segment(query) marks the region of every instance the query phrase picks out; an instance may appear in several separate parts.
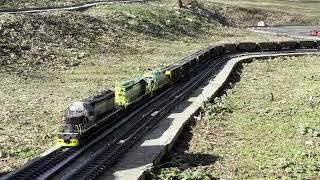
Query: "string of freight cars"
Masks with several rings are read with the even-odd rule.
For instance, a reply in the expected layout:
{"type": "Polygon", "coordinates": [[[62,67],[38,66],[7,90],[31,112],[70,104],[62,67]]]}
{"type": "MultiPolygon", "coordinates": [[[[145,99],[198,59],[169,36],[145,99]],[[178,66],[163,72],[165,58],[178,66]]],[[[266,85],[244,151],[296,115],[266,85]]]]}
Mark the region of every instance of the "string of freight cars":
{"type": "Polygon", "coordinates": [[[143,99],[149,98],[156,94],[164,88],[171,86],[180,79],[209,60],[209,58],[227,53],[247,52],[266,51],[274,51],[316,48],[318,48],[320,41],[293,41],[289,42],[267,42],[255,43],[247,42],[236,44],[226,44],[219,46],[215,46],[209,47],[196,53],[169,66],[148,72],[141,77],[134,78],[126,81],[115,86],[115,92],[109,90],[97,96],[88,98],[82,101],[73,103],[66,111],[64,124],[58,137],[57,144],[64,146],[77,146],[80,142],[86,132],[92,128],[97,126],[100,122],[101,117],[114,111],[121,112],[125,109],[129,108],[138,102],[143,99]]]}
{"type": "Polygon", "coordinates": [[[43,7],[31,8],[11,9],[0,9],[0,15],[3,14],[13,14],[32,13],[48,12],[55,11],[78,11],[86,9],[92,7],[102,5],[117,3],[127,3],[144,2],[144,0],[100,0],[96,1],[89,1],[87,2],[70,5],[62,6],[55,6],[43,7]]]}
{"type": "MultiPolygon", "coordinates": [[[[311,52],[319,52],[320,46],[320,41],[293,41],[289,42],[272,42],[250,43],[227,44],[216,46],[211,46],[205,49],[199,51],[169,66],[149,72],[139,78],[135,78],[127,81],[116,86],[115,92],[109,91],[97,96],[88,98],[82,101],[74,103],[69,107],[66,113],[63,131],[59,135],[60,144],[63,142],[65,146],[79,146],[68,148],[60,148],[46,156],[15,172],[11,173],[5,178],[14,179],[36,178],[41,177],[40,179],[50,177],[65,168],[71,162],[78,157],[90,147],[96,144],[100,147],[98,141],[102,147],[95,157],[101,160],[99,164],[92,165],[90,160],[86,163],[86,167],[93,167],[88,169],[82,166],[82,169],[74,170],[74,175],[89,177],[95,177],[101,173],[100,169],[104,169],[120,155],[143,135],[142,130],[148,129],[161,118],[157,116],[163,114],[170,108],[164,105],[166,104],[178,103],[177,97],[183,97],[174,93],[163,96],[175,88],[175,92],[181,88],[183,84],[187,84],[187,87],[201,82],[201,76],[194,74],[200,72],[208,74],[216,70],[211,68],[219,62],[226,61],[232,57],[247,52],[259,54],[278,53],[286,52],[288,55],[300,52],[307,54],[311,52]],[[165,109],[154,110],[153,107],[167,107],[165,109]],[[104,134],[99,135],[98,130],[103,129],[104,134]],[[162,104],[157,101],[163,99],[167,100],[162,104]],[[185,81],[193,77],[193,82],[185,81]],[[106,153],[104,160],[100,155],[106,153]],[[159,103],[157,105],[151,104],[150,103],[159,103]],[[75,127],[70,129],[67,127],[75,127]],[[134,131],[138,129],[142,131],[134,131]],[[76,139],[76,143],[72,142],[76,139]],[[134,134],[138,136],[129,135],[134,134]]],[[[185,96],[190,89],[183,91],[185,96]]]]}

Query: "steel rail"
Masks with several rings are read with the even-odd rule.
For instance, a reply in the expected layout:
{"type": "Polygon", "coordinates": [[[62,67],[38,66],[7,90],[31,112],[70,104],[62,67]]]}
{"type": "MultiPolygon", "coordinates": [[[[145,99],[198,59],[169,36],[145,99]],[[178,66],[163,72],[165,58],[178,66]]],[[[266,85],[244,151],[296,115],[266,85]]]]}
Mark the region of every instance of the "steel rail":
{"type": "MultiPolygon", "coordinates": [[[[165,99],[165,96],[170,96],[172,95],[168,94],[173,88],[174,87],[171,87],[159,95],[154,98],[156,99],[152,99],[149,103],[142,107],[137,110],[140,114],[136,113],[130,115],[130,117],[126,117],[127,124],[126,124],[120,127],[122,128],[120,129],[115,130],[112,134],[108,135],[112,137],[113,138],[108,137],[106,138],[108,139],[104,140],[105,144],[104,149],[106,148],[110,148],[119,142],[124,140],[125,139],[131,134],[132,134],[134,130],[140,127],[144,121],[143,120],[139,120],[138,121],[136,117],[133,116],[145,117],[148,113],[149,116],[152,112],[148,110],[146,110],[147,108],[145,107],[149,107],[153,106],[158,103],[159,99],[165,99]]],[[[51,177],[47,175],[52,175],[56,172],[47,172],[49,173],[39,177],[42,178],[40,179],[51,177]]],[[[80,164],[88,164],[88,162],[83,162],[80,164]]],[[[103,151],[101,149],[97,151],[99,152],[103,151]]],[[[61,180],[61,177],[57,178],[61,180]]],[[[146,118],[141,118],[144,119],[146,118]]]]}
{"type": "Polygon", "coordinates": [[[127,3],[146,2],[143,0],[101,0],[99,1],[90,1],[82,3],[71,5],[62,6],[42,7],[31,8],[15,9],[0,9],[0,15],[7,14],[14,14],[33,13],[45,12],[58,11],[76,11],[85,9],[100,5],[112,4],[117,3],[127,3]]]}
{"type": "MultiPolygon", "coordinates": [[[[29,164],[17,170],[10,173],[3,177],[5,179],[27,179],[26,177],[32,178],[33,177],[38,174],[38,175],[44,173],[46,169],[47,170],[54,167],[55,166],[62,161],[64,161],[67,157],[71,156],[77,152],[82,150],[87,147],[85,146],[80,146],[76,147],[68,148],[61,147],[57,149],[45,156],[37,159],[33,161],[29,164]]],[[[113,129],[109,127],[116,123],[116,119],[107,120],[111,117],[117,116],[122,117],[118,114],[121,113],[121,109],[108,115],[103,118],[102,117],[102,121],[109,121],[109,123],[105,123],[105,125],[92,134],[88,139],[92,138],[97,134],[102,131],[108,128],[113,129]]],[[[2,180],[1,176],[0,180],[2,180]]]]}
{"type": "MultiPolygon", "coordinates": [[[[129,130],[132,129],[132,124],[129,123],[134,123],[132,119],[133,116],[141,111],[152,103],[160,98],[160,96],[155,98],[136,109],[131,113],[114,126],[113,126],[105,132],[96,138],[91,141],[90,141],[81,149],[75,153],[65,159],[59,163],[53,168],[38,176],[39,179],[46,179],[54,175],[55,174],[64,167],[66,166],[77,158],[83,153],[96,144],[101,141],[103,141],[108,144],[112,143],[113,142],[120,137],[124,133],[129,130]]],[[[164,93],[165,93],[171,89],[167,89],[164,93]]]]}
{"type": "MultiPolygon", "coordinates": [[[[152,114],[143,124],[138,127],[138,129],[132,132],[130,130],[126,136],[121,138],[121,140],[113,144],[113,146],[106,146],[102,148],[98,151],[92,155],[92,157],[89,161],[83,162],[77,170],[58,179],[95,179],[104,172],[104,170],[111,166],[112,164],[118,157],[132,146],[141,138],[165,115],[177,104],[182,100],[207,77],[215,71],[218,66],[224,62],[222,57],[221,60],[212,67],[212,66],[204,70],[204,72],[200,75],[195,77],[187,84],[176,94],[173,97],[175,98],[170,98],[159,105],[158,110],[153,111],[158,113],[150,113],[152,114]]],[[[278,53],[280,56],[289,55],[292,53],[298,53],[296,52],[286,52],[290,54],[268,52],[266,57],[273,56],[278,53]]],[[[230,57],[231,59],[237,57],[246,56],[249,54],[241,54],[239,55],[235,55],[230,57]]],[[[300,54],[293,54],[296,55],[302,55],[309,54],[309,52],[300,52],[300,54]]],[[[257,55],[257,53],[252,53],[249,55],[257,55]]]]}
{"type": "MultiPolygon", "coordinates": [[[[115,127],[111,128],[104,134],[100,135],[100,136],[84,146],[77,147],[75,148],[71,148],[66,151],[62,148],[56,150],[44,157],[36,161],[37,162],[43,164],[34,166],[32,164],[23,168],[21,169],[28,173],[24,175],[17,173],[22,171],[20,170],[16,171],[4,177],[4,179],[32,179],[37,178],[44,179],[50,177],[67,165],[82,154],[87,149],[97,142],[109,135],[113,132],[118,128],[123,128],[123,124],[126,122],[125,119],[120,122],[115,127]],[[45,164],[51,163],[55,161],[55,165],[48,169],[48,165],[42,165],[45,164]],[[39,171],[35,173],[31,171],[36,167],[39,171]],[[68,150],[72,152],[71,155],[67,155],[68,150]],[[78,148],[82,151],[77,150],[74,152],[71,151],[78,148]],[[55,158],[60,157],[59,159],[65,159],[60,161],[55,158]],[[46,168],[44,172],[44,168],[46,168]]],[[[101,162],[100,167],[102,166],[104,169],[110,165],[115,159],[117,157],[121,155],[127,149],[134,145],[136,141],[140,139],[157,121],[153,122],[152,119],[159,119],[167,113],[163,108],[156,111],[150,110],[145,114],[143,115],[143,119],[149,117],[148,123],[144,123],[143,127],[151,127],[149,128],[141,129],[137,128],[141,131],[146,129],[147,131],[143,133],[138,133],[138,131],[128,130],[135,135],[126,134],[122,134],[122,140],[118,141],[114,140],[109,142],[113,142],[114,147],[117,147],[113,154],[109,154],[109,159],[100,161],[101,162]]],[[[237,54],[232,56],[228,55],[223,55],[223,57],[228,56],[230,57],[228,58],[255,54],[266,55],[272,55],[288,53],[284,55],[293,55],[298,52],[301,53],[298,55],[305,55],[314,52],[316,53],[320,51],[314,50],[287,51],[269,52],[261,52],[241,54],[237,54]]],[[[91,171],[91,175],[88,174],[86,177],[91,177],[92,175],[95,177],[101,173],[101,169],[100,171],[91,171]]],[[[181,100],[181,96],[174,96],[168,99],[172,100],[177,99],[181,100]]],[[[139,108],[135,111],[135,114],[139,113],[143,108],[139,108]]],[[[109,149],[112,148],[112,144],[109,143],[109,149]]],[[[167,89],[166,91],[161,94],[166,93],[171,89],[167,89]]],[[[211,74],[209,71],[205,75],[211,74]]],[[[150,101],[148,105],[155,101],[150,101]]],[[[134,113],[132,115],[127,117],[133,117],[134,113]]],[[[199,84],[202,80],[198,80],[199,84]]],[[[196,84],[192,84],[193,88],[196,84]]],[[[162,96],[159,94],[158,98],[162,96]]],[[[174,102],[179,102],[177,101],[171,101],[174,102]]],[[[195,79],[196,77],[192,78],[195,79]]]]}
{"type": "Polygon", "coordinates": [[[177,104],[183,100],[185,96],[189,94],[190,91],[200,84],[203,79],[213,72],[208,69],[212,69],[218,66],[227,60],[225,57],[220,59],[212,65],[207,67],[204,71],[200,72],[198,75],[194,76],[181,88],[173,94],[169,94],[168,98],[162,100],[162,102],[152,109],[154,111],[149,111],[148,115],[144,114],[142,119],[134,119],[138,122],[136,128],[130,130],[122,137],[116,142],[115,142],[110,146],[106,146],[102,148],[98,151],[93,154],[89,162],[82,163],[77,171],[71,173],[64,177],[59,177],[59,179],[93,179],[100,175],[106,168],[110,167],[115,160],[123,153],[132,146],[142,137],[165,115],[177,104]]]}
{"type": "MultiPolygon", "coordinates": [[[[70,148],[65,151],[62,150],[67,149],[62,147],[47,155],[39,159],[26,167],[13,172],[4,177],[6,179],[33,179],[38,178],[43,179],[47,178],[51,176],[71,162],[79,156],[104,138],[108,137],[110,141],[118,136],[117,134],[119,130],[122,131],[124,124],[131,120],[131,117],[138,113],[148,106],[154,101],[155,101],[162,96],[157,96],[152,100],[147,102],[143,105],[136,109],[131,113],[119,122],[115,124],[111,124],[112,126],[109,124],[98,131],[106,131],[97,137],[96,137],[91,141],[84,145],[81,145],[77,147],[70,148]]],[[[106,121],[110,116],[116,116],[112,114],[105,118],[106,121]]],[[[172,88],[169,88],[162,93],[165,93],[172,88]]]]}
{"type": "MultiPolygon", "coordinates": [[[[8,174],[5,178],[8,179],[33,179],[38,178],[42,179],[47,178],[51,176],[64,167],[90,148],[95,144],[100,141],[107,136],[109,136],[117,129],[121,128],[121,132],[124,129],[123,124],[127,123],[130,119],[133,116],[141,111],[146,107],[161,97],[161,94],[152,100],[147,102],[142,106],[134,111],[128,116],[110,128],[106,129],[106,127],[102,128],[107,130],[106,132],[89,142],[83,146],[81,146],[70,148],[65,151],[63,151],[67,148],[60,148],[51,153],[46,156],[42,157],[25,167],[17,170],[8,174]]],[[[162,93],[163,94],[167,93],[171,88],[169,88],[162,93]]],[[[113,135],[112,138],[118,137],[118,135],[113,135]]],[[[115,116],[113,113],[109,116],[115,116]]],[[[108,119],[108,117],[106,117],[104,121],[108,119]]],[[[111,126],[106,126],[109,127],[111,126]]],[[[94,133],[97,134],[99,133],[94,133]]],[[[90,135],[93,136],[95,135],[90,135]]]]}

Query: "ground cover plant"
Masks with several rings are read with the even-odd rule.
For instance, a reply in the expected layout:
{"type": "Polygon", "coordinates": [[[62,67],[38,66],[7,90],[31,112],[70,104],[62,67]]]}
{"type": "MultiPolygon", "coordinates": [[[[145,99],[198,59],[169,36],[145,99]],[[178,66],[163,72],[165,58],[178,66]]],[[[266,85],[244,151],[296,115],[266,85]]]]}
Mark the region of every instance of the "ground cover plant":
{"type": "Polygon", "coordinates": [[[319,118],[320,110],[319,77],[320,58],[316,56],[307,56],[305,57],[285,57],[267,60],[257,60],[249,64],[243,64],[233,74],[227,89],[214,102],[206,104],[201,113],[184,132],[173,150],[163,163],[149,171],[150,178],[161,179],[173,179],[186,176],[190,179],[200,179],[197,177],[231,179],[271,179],[280,178],[317,179],[320,175],[320,129],[319,118]],[[198,173],[202,176],[193,176],[198,173]]]}
{"type": "Polygon", "coordinates": [[[211,2],[226,3],[224,4],[236,5],[245,8],[256,8],[272,10],[278,10],[287,12],[291,13],[300,14],[304,16],[308,16],[314,18],[319,18],[320,16],[320,12],[318,8],[319,4],[318,0],[311,1],[299,0],[293,0],[295,1],[289,0],[283,0],[279,1],[273,0],[267,0],[263,1],[255,0],[210,0],[211,2]]]}
{"type": "MultiPolygon", "coordinates": [[[[187,55],[211,44],[217,44],[226,42],[288,40],[288,37],[261,35],[239,28],[240,23],[228,24],[220,20],[223,15],[223,8],[216,12],[219,8],[214,6],[206,7],[206,4],[193,3],[180,10],[175,9],[172,3],[166,4],[162,3],[114,5],[97,7],[81,12],[63,12],[0,16],[0,85],[0,145],[0,172],[6,172],[10,171],[54,145],[54,138],[59,128],[60,121],[67,106],[72,102],[95,94],[101,90],[112,88],[114,84],[131,77],[139,75],[150,69],[169,64],[187,55]],[[220,16],[211,16],[214,12],[220,16]]],[[[299,19],[295,14],[286,20],[294,19],[301,23],[308,21],[303,18],[299,19]]],[[[231,5],[229,9],[238,10],[231,5]]]]}
{"type": "Polygon", "coordinates": [[[85,2],[88,2],[88,0],[2,0],[0,3],[0,8],[3,9],[15,9],[28,8],[45,7],[49,7],[71,5],[77,4],[85,2]]]}

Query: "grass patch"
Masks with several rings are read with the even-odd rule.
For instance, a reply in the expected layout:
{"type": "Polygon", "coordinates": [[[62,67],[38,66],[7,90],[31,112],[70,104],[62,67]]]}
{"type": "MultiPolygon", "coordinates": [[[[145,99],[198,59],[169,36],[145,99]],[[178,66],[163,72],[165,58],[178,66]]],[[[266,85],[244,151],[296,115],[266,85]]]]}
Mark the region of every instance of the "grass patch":
{"type": "Polygon", "coordinates": [[[246,8],[256,8],[263,9],[274,10],[291,13],[292,14],[299,14],[301,15],[319,19],[320,15],[320,11],[318,9],[319,1],[315,0],[316,1],[295,0],[296,1],[288,0],[283,0],[279,1],[271,0],[266,0],[262,2],[257,0],[209,0],[212,2],[216,2],[239,6],[246,8]]]}
{"type": "Polygon", "coordinates": [[[0,8],[5,9],[16,9],[27,8],[46,7],[70,5],[86,2],[88,2],[88,0],[21,0],[17,1],[7,0],[2,0],[0,3],[0,8]]]}
{"type": "MultiPolygon", "coordinates": [[[[289,58],[285,57],[271,60],[255,61],[249,64],[245,64],[234,73],[229,87],[220,98],[215,99],[215,103],[208,103],[204,108],[200,116],[191,132],[189,130],[190,141],[182,146],[177,144],[176,150],[183,147],[178,154],[174,150],[169,156],[169,163],[174,158],[183,156],[183,154],[205,154],[209,156],[221,157],[208,164],[201,165],[205,159],[199,162],[197,166],[192,166],[186,157],[181,160],[190,172],[197,172],[200,168],[207,174],[216,178],[263,179],[285,178],[316,179],[320,174],[319,164],[320,160],[320,128],[318,120],[320,112],[319,76],[320,58],[315,56],[289,58]]],[[[181,169],[181,162],[176,165],[170,167],[170,171],[186,172],[181,169]]],[[[168,171],[167,167],[160,170],[156,169],[154,174],[161,179],[163,172],[168,171]]]]}

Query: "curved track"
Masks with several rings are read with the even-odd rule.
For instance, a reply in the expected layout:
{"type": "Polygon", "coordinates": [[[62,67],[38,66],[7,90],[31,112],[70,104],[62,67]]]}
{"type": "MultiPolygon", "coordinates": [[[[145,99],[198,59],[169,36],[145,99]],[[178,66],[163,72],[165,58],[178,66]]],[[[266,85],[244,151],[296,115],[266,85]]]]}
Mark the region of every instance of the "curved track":
{"type": "MultiPolygon", "coordinates": [[[[90,140],[88,144],[81,146],[67,149],[59,148],[46,156],[41,158],[27,166],[11,173],[2,179],[46,179],[50,178],[61,179],[94,179],[100,175],[111,166],[113,162],[127,150],[134,145],[165,115],[180,102],[184,99],[207,78],[213,73],[218,71],[223,65],[231,59],[237,57],[244,57],[252,55],[261,56],[295,55],[319,54],[320,46],[317,46],[318,49],[311,49],[283,50],[263,52],[256,52],[227,53],[220,56],[214,56],[199,68],[185,76],[173,86],[169,88],[149,101],[131,111],[126,114],[111,126],[108,124],[103,127],[99,136],[90,140]],[[81,165],[75,161],[84,155],[88,158],[80,160],[81,165]]],[[[203,56],[207,51],[200,51],[190,56],[191,58],[203,56]]],[[[108,119],[115,119],[112,114],[108,119]]]]}
{"type": "Polygon", "coordinates": [[[146,2],[143,0],[101,0],[99,1],[88,1],[88,2],[71,5],[61,6],[43,7],[37,8],[33,8],[13,9],[0,9],[0,15],[5,14],[13,14],[32,13],[46,12],[57,11],[76,11],[85,9],[96,6],[101,5],[117,3],[129,3],[142,2],[146,2]]]}

